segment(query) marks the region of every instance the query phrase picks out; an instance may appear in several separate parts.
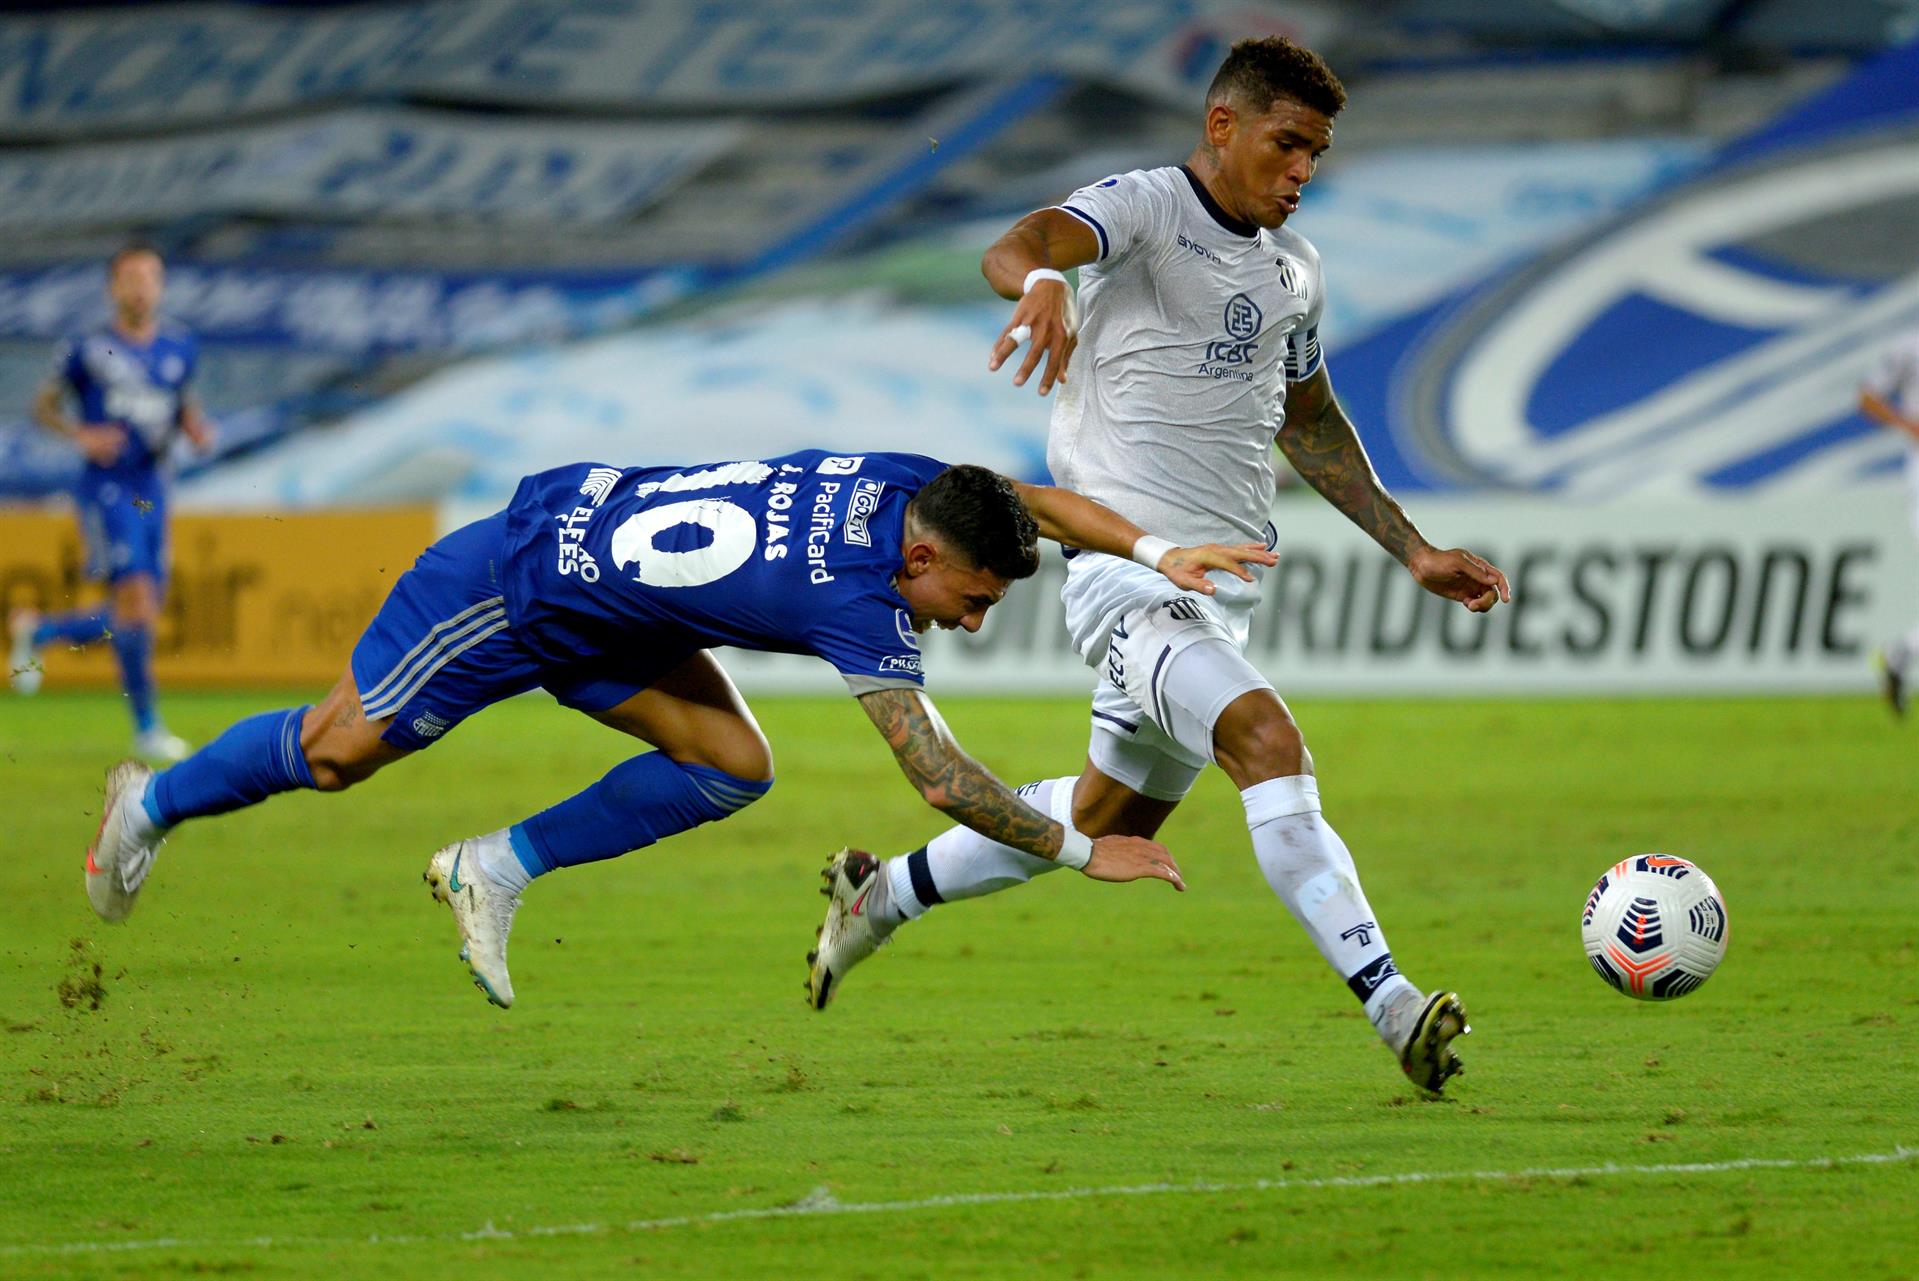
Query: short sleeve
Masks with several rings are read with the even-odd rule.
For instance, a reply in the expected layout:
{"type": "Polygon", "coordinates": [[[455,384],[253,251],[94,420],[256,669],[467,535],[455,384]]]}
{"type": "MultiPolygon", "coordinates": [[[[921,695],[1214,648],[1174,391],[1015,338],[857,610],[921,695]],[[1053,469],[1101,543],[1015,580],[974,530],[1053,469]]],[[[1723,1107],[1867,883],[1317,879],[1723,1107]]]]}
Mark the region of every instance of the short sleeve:
{"type": "Polygon", "coordinates": [[[1149,172],[1136,170],[1083,187],[1056,207],[1088,225],[1098,235],[1100,263],[1110,263],[1124,258],[1138,245],[1165,231],[1174,215],[1174,204],[1164,186],[1154,180],[1149,172]]]}
{"type": "Polygon", "coordinates": [[[1289,384],[1305,381],[1318,372],[1324,362],[1319,329],[1325,306],[1326,289],[1317,253],[1302,242],[1303,253],[1282,258],[1283,269],[1296,272],[1301,278],[1294,283],[1294,292],[1304,294],[1307,312],[1297,327],[1287,335],[1284,362],[1285,379],[1289,384]]]}
{"type": "Polygon", "coordinates": [[[906,611],[890,605],[877,597],[832,612],[809,637],[813,651],[834,666],[855,696],[890,688],[923,688],[924,681],[919,641],[906,611]]]}

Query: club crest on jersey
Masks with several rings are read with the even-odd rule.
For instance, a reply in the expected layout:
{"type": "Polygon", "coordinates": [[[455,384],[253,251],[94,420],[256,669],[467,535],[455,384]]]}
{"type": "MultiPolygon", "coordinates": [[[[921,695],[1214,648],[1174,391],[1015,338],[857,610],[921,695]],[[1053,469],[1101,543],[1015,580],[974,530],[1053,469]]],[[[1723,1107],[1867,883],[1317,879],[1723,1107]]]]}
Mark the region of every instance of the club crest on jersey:
{"type": "Polygon", "coordinates": [[[901,640],[910,650],[918,652],[920,647],[911,615],[905,609],[896,609],[896,629],[901,640]]]}
{"type": "Polygon", "coordinates": [[[1263,324],[1263,314],[1257,304],[1245,293],[1233,295],[1225,306],[1223,322],[1228,338],[1208,342],[1200,371],[1214,378],[1230,378],[1241,381],[1251,381],[1251,373],[1239,367],[1250,365],[1260,346],[1252,340],[1257,337],[1263,324]]]}
{"type": "Polygon", "coordinates": [[[589,471],[578,492],[591,498],[593,507],[601,506],[622,474],[618,469],[607,467],[594,467],[589,471]]]}

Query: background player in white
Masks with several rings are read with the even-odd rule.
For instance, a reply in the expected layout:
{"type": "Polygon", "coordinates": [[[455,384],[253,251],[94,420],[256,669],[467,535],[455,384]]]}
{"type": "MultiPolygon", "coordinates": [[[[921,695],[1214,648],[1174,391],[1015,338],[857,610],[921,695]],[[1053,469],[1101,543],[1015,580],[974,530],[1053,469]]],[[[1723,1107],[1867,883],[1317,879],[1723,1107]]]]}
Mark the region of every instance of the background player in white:
{"type": "MultiPolygon", "coordinates": [[[[1473,553],[1432,547],[1382,487],[1332,390],[1316,335],[1325,300],[1317,252],[1285,225],[1330,141],[1345,90],[1318,56],[1279,37],[1236,44],[1209,87],[1202,138],[1184,165],[1111,176],[1021,220],[986,252],[982,272],[1000,296],[1019,300],[989,362],[997,370],[1030,332],[1032,345],[1013,380],[1022,386],[1040,366],[1040,395],[1059,383],[1047,456],[1056,481],[1184,543],[1278,538],[1268,519],[1275,484],[1271,448],[1276,441],[1298,474],[1396,557],[1424,588],[1479,612],[1510,596],[1504,575],[1473,553]],[[1063,269],[1081,266],[1078,332],[1063,269]]],[[[1311,759],[1286,704],[1242,654],[1258,586],[1226,581],[1209,599],[1170,592],[1148,572],[1122,559],[1082,551],[1071,560],[1063,600],[1075,646],[1103,675],[1093,698],[1090,756],[1080,776],[1045,780],[1022,789],[1034,806],[1085,833],[1156,833],[1210,759],[1240,788],[1255,853],[1267,880],[1351,990],[1415,1084],[1436,1092],[1459,1065],[1449,1043],[1468,1029],[1458,997],[1442,990],[1425,996],[1400,974],[1343,841],[1323,818],[1311,759]]],[[[816,981],[823,967],[841,976],[898,926],[940,902],[990,893],[1028,880],[1051,864],[955,829],[919,851],[884,862],[850,851],[827,868],[830,904],[812,991],[816,1008],[832,993],[816,981]]]]}
{"type": "Polygon", "coordinates": [[[113,649],[136,735],[135,752],[150,759],[179,760],[191,749],[163,726],[157,709],[151,669],[154,630],[163,604],[170,563],[166,458],[177,433],[203,451],[212,445],[213,430],[189,388],[199,356],[193,335],[160,317],[165,268],[157,251],[138,244],[120,250],[108,262],[107,287],[112,314],[109,323],[62,344],[53,376],[40,388],[33,412],[40,425],[72,442],[84,460],[73,496],[86,552],[88,577],[108,584],[107,602],[44,616],[24,609],[11,618],[10,682],[20,694],[35,693],[41,681],[40,650],[56,642],[81,647],[105,640],[113,649]],[[69,416],[66,406],[70,398],[79,416],[69,416]]]}
{"type": "MultiPolygon", "coordinates": [[[[1876,421],[1905,435],[1907,452],[1906,470],[1909,494],[1909,511],[1915,536],[1919,538],[1919,327],[1900,335],[1887,349],[1861,388],[1861,410],[1876,421]]],[[[1919,624],[1894,641],[1878,656],[1883,690],[1894,713],[1903,718],[1907,704],[1907,692],[1914,662],[1919,659],[1919,624]]]]}

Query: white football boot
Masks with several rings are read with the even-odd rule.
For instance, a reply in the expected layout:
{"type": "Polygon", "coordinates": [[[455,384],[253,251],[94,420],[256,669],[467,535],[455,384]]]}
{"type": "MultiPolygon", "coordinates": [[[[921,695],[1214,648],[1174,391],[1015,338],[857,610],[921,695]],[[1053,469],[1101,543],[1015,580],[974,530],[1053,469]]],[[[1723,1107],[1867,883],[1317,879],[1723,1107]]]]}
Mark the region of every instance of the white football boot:
{"type": "Polygon", "coordinates": [[[890,940],[892,931],[877,929],[871,911],[873,894],[885,894],[885,878],[880,860],[865,851],[845,849],[834,855],[820,875],[825,883],[820,892],[830,898],[825,920],[817,932],[817,947],[807,954],[810,968],[807,989],[811,1006],[818,1011],[825,1009],[848,971],[890,940]]]}
{"type": "Polygon", "coordinates": [[[510,1008],[514,995],[506,960],[508,938],[521,896],[488,876],[475,850],[484,843],[509,842],[506,830],[446,846],[434,854],[423,877],[436,900],[449,906],[463,939],[459,958],[467,963],[475,983],[495,1006],[510,1008]]]}
{"type": "Polygon", "coordinates": [[[34,694],[41,688],[44,672],[32,639],[41,617],[35,610],[23,608],[13,612],[9,619],[10,642],[9,653],[9,683],[15,692],[25,696],[34,694]]]}
{"type": "Polygon", "coordinates": [[[1450,1047],[1454,1039],[1472,1032],[1462,1005],[1456,993],[1436,991],[1428,995],[1409,1036],[1398,1052],[1402,1069],[1417,1088],[1430,1095],[1439,1096],[1447,1079],[1464,1072],[1463,1064],[1450,1047]]]}
{"type": "Polygon", "coordinates": [[[85,866],[87,895],[95,913],[106,922],[120,922],[129,915],[165,837],[148,835],[151,829],[142,810],[144,791],[153,771],[141,762],[129,759],[114,765],[106,775],[102,818],[93,843],[88,847],[85,866]]]}
{"type": "Polygon", "coordinates": [[[170,732],[163,726],[157,726],[136,735],[134,747],[135,754],[147,760],[173,764],[184,760],[194,751],[187,741],[170,732]]]}

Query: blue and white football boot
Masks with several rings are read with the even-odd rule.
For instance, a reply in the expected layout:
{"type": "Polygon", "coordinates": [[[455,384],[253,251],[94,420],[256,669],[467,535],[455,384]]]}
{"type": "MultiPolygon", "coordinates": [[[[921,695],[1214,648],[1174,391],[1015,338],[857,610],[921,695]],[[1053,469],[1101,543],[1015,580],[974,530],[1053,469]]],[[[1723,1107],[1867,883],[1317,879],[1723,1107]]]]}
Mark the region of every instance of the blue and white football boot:
{"type": "Polygon", "coordinates": [[[423,876],[434,898],[449,907],[463,939],[459,957],[466,962],[475,983],[495,1006],[510,1008],[514,995],[506,960],[508,938],[521,895],[488,876],[475,849],[489,842],[508,843],[505,829],[444,847],[433,856],[423,876]]]}

